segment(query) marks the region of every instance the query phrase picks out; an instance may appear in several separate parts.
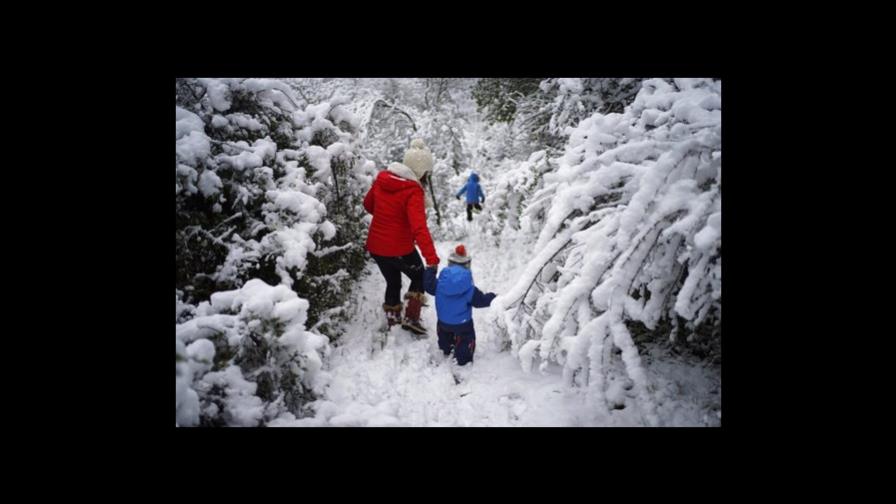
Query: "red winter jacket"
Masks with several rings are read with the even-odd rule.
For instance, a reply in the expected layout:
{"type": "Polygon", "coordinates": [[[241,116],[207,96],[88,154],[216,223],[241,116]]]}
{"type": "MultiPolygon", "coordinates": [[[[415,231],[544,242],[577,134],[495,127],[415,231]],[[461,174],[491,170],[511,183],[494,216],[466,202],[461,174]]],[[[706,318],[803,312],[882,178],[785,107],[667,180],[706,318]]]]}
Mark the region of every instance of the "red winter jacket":
{"type": "Polygon", "coordinates": [[[373,215],[365,248],[372,254],[391,257],[404,256],[414,251],[414,242],[418,245],[428,265],[438,264],[439,260],[426,224],[423,187],[416,181],[403,178],[387,169],[379,173],[363,202],[365,209],[373,215]]]}

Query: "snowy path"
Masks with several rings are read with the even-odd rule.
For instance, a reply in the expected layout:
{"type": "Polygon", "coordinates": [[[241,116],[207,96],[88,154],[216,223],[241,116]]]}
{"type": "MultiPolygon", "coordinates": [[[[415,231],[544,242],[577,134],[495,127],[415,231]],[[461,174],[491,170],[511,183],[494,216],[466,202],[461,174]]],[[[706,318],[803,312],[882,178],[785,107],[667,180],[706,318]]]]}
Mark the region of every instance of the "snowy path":
{"type": "MultiPolygon", "coordinates": [[[[420,341],[399,327],[391,329],[384,348],[379,348],[377,327],[382,323],[381,305],[385,282],[371,261],[358,289],[354,321],[337,344],[329,360],[330,381],[324,398],[312,404],[317,417],[298,420],[303,425],[358,426],[564,426],[590,424],[580,394],[563,386],[559,368],[545,375],[524,372],[515,358],[508,352],[497,352],[495,330],[487,321],[489,308],[474,310],[474,322],[477,332],[477,345],[474,362],[462,368],[443,356],[437,345],[435,333],[436,319],[434,298],[430,296],[422,318],[431,335],[420,341]],[[454,373],[461,379],[460,385],[455,383],[454,373]]],[[[478,232],[474,229],[463,242],[473,257],[473,271],[476,284],[485,292],[500,292],[515,280],[512,269],[518,266],[504,254],[477,237],[478,232]]],[[[441,268],[454,243],[437,242],[436,246],[442,260],[441,268]]]]}
{"type": "MultiPolygon", "coordinates": [[[[563,385],[560,366],[551,366],[544,372],[524,373],[518,360],[508,351],[501,352],[494,326],[488,322],[490,308],[474,309],[474,322],[477,333],[475,360],[471,365],[459,367],[438,350],[435,333],[436,319],[434,298],[430,296],[421,316],[430,335],[421,341],[399,327],[393,327],[381,349],[382,301],[386,283],[371,260],[355,293],[353,313],[345,334],[335,343],[326,368],[328,375],[323,397],[309,405],[314,415],[280,424],[298,426],[633,426],[644,424],[637,406],[611,411],[609,416],[601,416],[582,389],[563,385]]],[[[714,417],[707,420],[705,399],[718,384],[707,380],[705,372],[658,358],[647,371],[659,386],[657,398],[664,425],[705,425],[718,423],[714,417]],[[691,397],[681,397],[686,389],[691,397]]],[[[505,243],[501,250],[482,238],[474,223],[466,238],[462,239],[473,259],[472,269],[476,285],[484,292],[502,293],[513,283],[528,257],[527,251],[505,243]]],[[[634,396],[619,383],[610,388],[627,406],[634,406],[634,396]]],[[[436,242],[443,268],[455,242],[436,242]]],[[[403,293],[409,281],[403,277],[403,293]]]]}

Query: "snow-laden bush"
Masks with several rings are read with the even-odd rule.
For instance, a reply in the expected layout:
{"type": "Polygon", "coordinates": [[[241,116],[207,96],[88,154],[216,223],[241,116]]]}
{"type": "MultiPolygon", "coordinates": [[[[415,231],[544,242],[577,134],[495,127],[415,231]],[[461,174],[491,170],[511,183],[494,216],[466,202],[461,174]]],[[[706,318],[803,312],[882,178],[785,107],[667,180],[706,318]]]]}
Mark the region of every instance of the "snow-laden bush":
{"type": "Polygon", "coordinates": [[[543,188],[533,195],[523,215],[545,215],[537,238],[532,245],[533,259],[513,288],[495,301],[502,313],[498,320],[510,345],[527,370],[537,360],[544,369],[550,361],[562,364],[567,382],[587,387],[601,409],[606,410],[606,383],[614,348],[618,349],[649,423],[657,424],[651,393],[630,328],[634,322],[656,331],[663,322],[674,328],[670,338],[681,328],[693,334],[701,327],[712,326],[717,339],[721,315],[721,82],[703,79],[646,80],[641,90],[625,113],[593,114],[572,130],[556,171],[544,175],[543,188]]]}
{"type": "MultiPolygon", "coordinates": [[[[366,223],[361,202],[375,174],[372,163],[358,153],[359,120],[346,106],[349,99],[336,93],[318,104],[296,96],[300,83],[270,79],[177,79],[176,84],[176,208],[177,324],[189,323],[192,317],[202,317],[195,305],[214,299],[217,292],[243,288],[253,277],[297,294],[308,304],[303,310],[310,332],[337,336],[333,327],[343,312],[348,294],[364,265],[363,243],[366,236],[366,223]]],[[[241,397],[256,394],[268,403],[276,393],[282,394],[291,412],[307,391],[297,395],[290,387],[278,390],[286,381],[261,379],[252,361],[244,359],[237,363],[244,374],[216,367],[218,385],[231,384],[241,397]]],[[[178,353],[178,384],[189,382],[192,371],[183,367],[190,357],[178,353]]],[[[178,411],[191,411],[189,393],[178,398],[178,411]]]]}
{"type": "Polygon", "coordinates": [[[343,291],[363,267],[363,240],[366,230],[360,203],[375,173],[372,165],[359,154],[358,139],[360,120],[346,108],[348,98],[337,94],[325,102],[310,104],[291,93],[297,84],[270,79],[179,79],[176,111],[177,201],[177,288],[184,292],[183,299],[193,304],[206,300],[213,291],[238,287],[251,277],[293,286],[313,302],[309,316],[315,324],[321,314],[345,301],[334,292],[343,291]]]}
{"type": "Polygon", "coordinates": [[[240,289],[214,293],[209,302],[203,302],[195,309],[197,316],[176,326],[176,423],[182,426],[259,426],[285,415],[301,416],[303,404],[320,392],[322,359],[330,351],[327,337],[305,330],[309,302],[284,285],[272,286],[253,278],[240,289]]]}

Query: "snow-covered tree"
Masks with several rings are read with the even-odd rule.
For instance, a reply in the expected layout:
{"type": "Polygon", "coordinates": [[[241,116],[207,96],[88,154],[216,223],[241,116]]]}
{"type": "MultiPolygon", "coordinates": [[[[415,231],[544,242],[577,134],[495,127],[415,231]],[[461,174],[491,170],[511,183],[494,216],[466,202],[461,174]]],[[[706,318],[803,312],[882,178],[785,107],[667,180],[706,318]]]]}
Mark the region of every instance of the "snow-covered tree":
{"type": "MultiPolygon", "coordinates": [[[[214,298],[216,292],[245,288],[250,280],[290,292],[304,305],[301,330],[307,322],[313,334],[337,336],[332,327],[345,307],[346,299],[365,264],[363,246],[366,228],[361,202],[374,174],[373,164],[362,157],[358,151],[359,119],[344,106],[348,98],[334,94],[321,103],[307,103],[307,96],[317,97],[313,83],[264,79],[177,79],[176,84],[176,196],[177,326],[192,323],[203,303],[214,298]],[[295,95],[305,85],[302,98],[295,95]]],[[[237,360],[219,358],[212,367],[184,370],[184,357],[178,346],[178,390],[201,370],[237,384],[245,393],[254,386],[266,409],[281,396],[288,411],[295,415],[307,390],[296,392],[289,379],[264,378],[271,356],[281,351],[265,347],[264,341],[282,341],[282,337],[253,338],[257,323],[248,320],[249,330],[237,330],[231,343],[243,349],[237,360]],[[239,366],[241,376],[220,366],[239,366]],[[242,384],[243,376],[251,385],[242,384]]],[[[282,334],[281,327],[260,321],[263,334],[282,334]]],[[[300,359],[289,365],[304,370],[310,361],[300,359]]],[[[191,404],[190,393],[184,392],[184,404],[191,404]]]]}
{"type": "Polygon", "coordinates": [[[176,99],[176,235],[177,288],[183,290],[185,299],[193,303],[206,299],[215,290],[233,287],[252,274],[242,270],[231,269],[221,274],[220,267],[231,252],[230,242],[258,238],[266,232],[262,207],[267,201],[266,192],[274,188],[276,179],[283,175],[284,166],[276,157],[278,149],[287,149],[293,141],[292,114],[295,100],[289,96],[290,88],[276,81],[253,79],[178,79],[176,99]]]}
{"type": "Polygon", "coordinates": [[[599,409],[607,410],[607,388],[614,348],[618,349],[627,375],[638,394],[645,418],[654,426],[657,422],[651,393],[632,334],[632,326],[639,325],[673,339],[682,330],[692,337],[702,331],[718,341],[721,316],[721,82],[704,79],[646,80],[633,103],[622,113],[595,113],[573,128],[556,171],[544,175],[543,187],[532,196],[523,214],[545,216],[533,244],[533,258],[515,286],[497,301],[504,310],[498,320],[510,345],[527,369],[537,360],[543,370],[551,362],[562,364],[567,382],[589,388],[599,409]]]}
{"type": "MultiPolygon", "coordinates": [[[[363,267],[363,251],[357,244],[364,233],[360,203],[373,174],[373,166],[358,153],[358,119],[344,107],[347,98],[336,96],[331,101],[292,108],[304,100],[291,95],[292,87],[280,81],[265,79],[203,79],[178,81],[179,87],[204,85],[207,95],[197,102],[186,101],[196,112],[178,106],[178,288],[185,291],[185,299],[196,304],[215,290],[237,287],[249,278],[258,277],[270,283],[304,283],[296,289],[333,300],[326,286],[348,279],[363,267]],[[269,134],[276,129],[275,142],[269,134]]],[[[310,320],[316,323],[321,303],[312,303],[310,320]]]]}
{"type": "Polygon", "coordinates": [[[562,148],[568,137],[568,129],[596,112],[609,113],[621,113],[634,98],[640,88],[641,78],[551,78],[540,81],[536,79],[479,79],[473,93],[487,121],[508,123],[510,135],[504,140],[507,147],[505,154],[522,159],[541,149],[548,149],[551,153],[562,148]]]}
{"type": "Polygon", "coordinates": [[[472,92],[478,107],[484,114],[485,119],[492,122],[510,122],[514,119],[521,102],[529,96],[538,92],[541,79],[525,78],[483,78],[478,80],[472,92]]]}
{"type": "Polygon", "coordinates": [[[548,124],[550,134],[560,137],[565,137],[566,128],[574,126],[595,112],[608,113],[622,113],[627,105],[631,104],[640,88],[642,79],[632,78],[615,79],[611,78],[548,78],[540,84],[540,89],[549,99],[551,116],[548,124]]]}

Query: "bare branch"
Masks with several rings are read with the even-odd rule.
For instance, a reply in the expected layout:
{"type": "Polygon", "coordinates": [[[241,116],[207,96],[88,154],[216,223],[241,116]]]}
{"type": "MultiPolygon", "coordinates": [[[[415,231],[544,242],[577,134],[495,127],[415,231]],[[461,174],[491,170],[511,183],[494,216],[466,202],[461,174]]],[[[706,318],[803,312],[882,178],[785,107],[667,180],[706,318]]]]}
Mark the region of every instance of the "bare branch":
{"type": "Polygon", "coordinates": [[[395,112],[398,112],[406,116],[410,121],[415,132],[417,131],[416,125],[412,117],[408,113],[403,110],[399,108],[394,104],[391,104],[383,99],[379,99],[375,102],[374,106],[379,103],[381,103],[386,106],[390,108],[395,112]]]}

